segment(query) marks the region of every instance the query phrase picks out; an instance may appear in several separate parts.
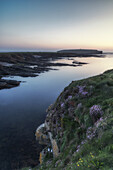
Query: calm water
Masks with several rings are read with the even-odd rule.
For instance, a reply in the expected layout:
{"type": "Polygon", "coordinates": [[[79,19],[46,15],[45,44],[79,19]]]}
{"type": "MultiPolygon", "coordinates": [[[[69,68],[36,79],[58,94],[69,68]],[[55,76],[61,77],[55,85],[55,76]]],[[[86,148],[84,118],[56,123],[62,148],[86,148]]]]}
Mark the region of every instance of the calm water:
{"type": "MultiPolygon", "coordinates": [[[[77,67],[56,67],[60,70],[56,71],[52,71],[46,72],[37,77],[33,78],[28,78],[16,77],[15,79],[21,80],[26,82],[21,83],[19,87],[14,88],[0,91],[0,170],[8,170],[17,169],[22,166],[31,166],[29,165],[35,166],[38,162],[38,155],[41,148],[35,140],[35,131],[38,126],[43,123],[46,116],[45,110],[50,104],[54,102],[60,93],[64,88],[66,86],[73,80],[78,80],[84,78],[102,73],[106,70],[113,69],[113,53],[112,55],[108,55],[104,58],[75,58],[75,60],[89,63],[89,64],[77,67]]],[[[56,62],[65,62],[72,63],[72,60],[63,59],[56,62]]]]}

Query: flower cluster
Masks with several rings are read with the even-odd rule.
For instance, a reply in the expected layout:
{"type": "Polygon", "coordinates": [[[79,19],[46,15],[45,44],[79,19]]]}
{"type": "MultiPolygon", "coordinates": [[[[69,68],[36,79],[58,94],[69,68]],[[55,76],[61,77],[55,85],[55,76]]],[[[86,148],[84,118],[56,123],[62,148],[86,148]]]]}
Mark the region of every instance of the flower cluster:
{"type": "Polygon", "coordinates": [[[76,169],[80,168],[79,169],[83,168],[81,169],[85,168],[83,169],[90,169],[88,168],[93,169],[98,169],[102,168],[103,164],[103,162],[100,162],[97,158],[96,160],[95,154],[94,156],[92,152],[90,152],[90,153],[87,158],[88,159],[79,158],[78,162],[76,162],[75,166],[75,168],[74,168],[74,165],[73,167],[74,163],[73,165],[71,163],[71,169],[74,169],[77,168],[76,169]]]}
{"type": "Polygon", "coordinates": [[[76,164],[78,167],[82,165],[83,161],[81,158],[80,158],[78,162],[76,164]]]}
{"type": "Polygon", "coordinates": [[[91,140],[94,136],[95,138],[96,133],[96,129],[95,129],[91,127],[90,126],[87,130],[86,135],[87,139],[91,140]]]}
{"type": "Polygon", "coordinates": [[[79,94],[81,94],[83,96],[87,96],[88,94],[88,92],[84,90],[85,88],[85,86],[77,86],[77,87],[79,90],[79,94]]]}
{"type": "Polygon", "coordinates": [[[100,105],[93,105],[90,109],[90,114],[93,119],[94,123],[95,122],[101,117],[103,113],[102,109],[100,105]]]}

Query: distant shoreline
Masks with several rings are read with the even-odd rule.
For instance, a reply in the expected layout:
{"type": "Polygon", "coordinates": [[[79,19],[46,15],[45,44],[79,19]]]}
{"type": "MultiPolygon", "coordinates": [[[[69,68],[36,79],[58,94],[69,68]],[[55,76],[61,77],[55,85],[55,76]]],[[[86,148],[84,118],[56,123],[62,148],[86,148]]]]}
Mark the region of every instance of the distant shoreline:
{"type": "Polygon", "coordinates": [[[70,66],[74,67],[81,66],[88,63],[73,61],[72,64],[64,63],[55,63],[51,61],[53,61],[67,57],[104,57],[103,55],[89,54],[82,54],[66,53],[48,52],[8,52],[6,53],[0,53],[0,89],[5,89],[15,87],[20,85],[21,81],[11,80],[6,80],[2,78],[5,77],[12,76],[31,77],[35,77],[39,75],[40,73],[51,70],[56,70],[52,68],[56,66],[62,67],[60,66],[70,66]]]}

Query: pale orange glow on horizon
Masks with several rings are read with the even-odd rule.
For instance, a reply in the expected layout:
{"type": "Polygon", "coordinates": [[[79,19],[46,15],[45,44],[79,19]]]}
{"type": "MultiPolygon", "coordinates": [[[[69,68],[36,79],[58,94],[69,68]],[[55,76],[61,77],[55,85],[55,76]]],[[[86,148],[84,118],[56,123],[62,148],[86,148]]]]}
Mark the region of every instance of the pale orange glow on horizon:
{"type": "MultiPolygon", "coordinates": [[[[83,2],[66,2],[65,4],[61,2],[55,3],[59,7],[61,11],[56,8],[53,2],[53,8],[49,7],[45,8],[38,12],[38,9],[34,14],[34,5],[33,7],[32,16],[28,21],[28,17],[23,9],[23,17],[19,12],[20,16],[18,21],[17,18],[17,14],[13,15],[14,19],[10,18],[9,20],[3,21],[3,28],[0,34],[1,39],[0,44],[0,48],[10,48],[33,49],[38,49],[36,50],[45,49],[57,50],[62,49],[75,49],[79,48],[83,49],[83,48],[87,49],[94,48],[92,49],[108,50],[113,51],[113,12],[112,8],[113,2],[109,1],[111,0],[105,1],[94,1],[92,2],[87,0],[87,3],[83,2]],[[58,4],[61,3],[61,6],[58,4]],[[44,12],[46,12],[45,14],[44,16],[44,12]]],[[[6,17],[8,17],[6,12],[4,12],[4,16],[6,13],[6,17]]],[[[16,8],[14,8],[15,12],[16,14],[16,8]]],[[[31,12],[30,15],[31,17],[31,12]]]]}

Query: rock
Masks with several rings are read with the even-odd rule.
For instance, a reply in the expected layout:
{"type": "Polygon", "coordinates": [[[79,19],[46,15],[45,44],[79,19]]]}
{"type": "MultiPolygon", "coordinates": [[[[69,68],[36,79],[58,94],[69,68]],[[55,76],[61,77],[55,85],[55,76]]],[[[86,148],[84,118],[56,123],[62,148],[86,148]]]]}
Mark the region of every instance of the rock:
{"type": "Polygon", "coordinates": [[[49,142],[49,138],[46,131],[45,124],[41,124],[43,125],[40,125],[37,129],[35,134],[36,138],[39,142],[41,144],[47,145],[49,142]]]}
{"type": "MultiPolygon", "coordinates": [[[[22,53],[0,53],[0,78],[7,75],[8,76],[13,76],[30,77],[34,77],[38,76],[38,74],[43,72],[45,71],[54,70],[58,70],[50,67],[57,66],[77,66],[77,65],[65,63],[55,63],[50,61],[52,60],[56,60],[61,58],[62,57],[66,57],[67,55],[68,54],[50,53],[37,53],[39,52],[33,53],[24,53],[20,52],[22,53]],[[7,66],[6,64],[7,62],[7,66]],[[36,57],[37,56],[39,57],[36,57]]],[[[11,88],[15,86],[10,85],[8,86],[2,85],[0,86],[6,88],[11,88]]],[[[2,89],[1,87],[0,89],[2,89]]]]}
{"type": "Polygon", "coordinates": [[[20,81],[12,80],[8,80],[0,79],[0,89],[3,89],[15,87],[20,85],[20,81]]]}
{"type": "Polygon", "coordinates": [[[89,63],[81,62],[75,60],[71,63],[77,64],[81,64],[79,65],[83,64],[87,64],[89,63]]]}

